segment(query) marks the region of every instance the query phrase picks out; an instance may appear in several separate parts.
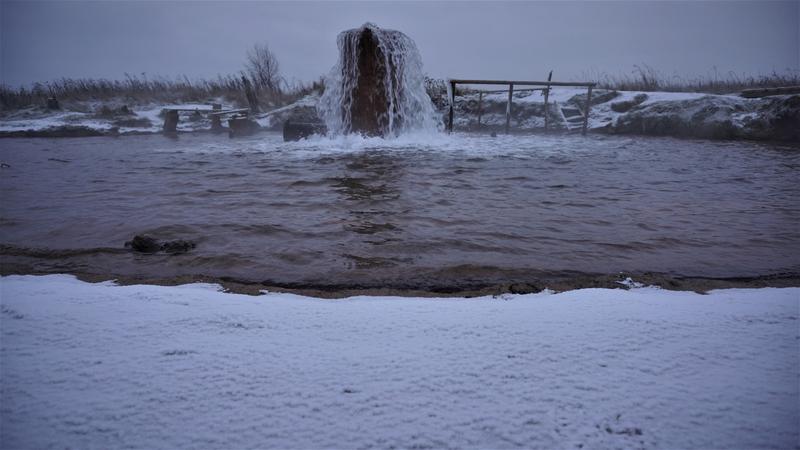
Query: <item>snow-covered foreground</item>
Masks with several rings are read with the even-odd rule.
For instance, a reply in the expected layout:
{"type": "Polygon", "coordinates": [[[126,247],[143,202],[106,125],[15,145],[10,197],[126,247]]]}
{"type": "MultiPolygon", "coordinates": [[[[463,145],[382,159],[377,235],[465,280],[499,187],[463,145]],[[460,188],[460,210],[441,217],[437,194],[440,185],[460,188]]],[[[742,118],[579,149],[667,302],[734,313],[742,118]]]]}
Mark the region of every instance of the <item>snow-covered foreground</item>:
{"type": "Polygon", "coordinates": [[[626,290],[587,289],[562,293],[470,299],[362,298],[323,300],[283,294],[254,297],[221,293],[212,284],[174,287],[87,284],[62,275],[41,277],[11,276],[0,279],[2,342],[2,444],[2,448],[215,448],[365,448],[369,447],[502,448],[793,448],[798,445],[799,401],[800,289],[721,290],[705,295],[645,288],[626,290]]]}

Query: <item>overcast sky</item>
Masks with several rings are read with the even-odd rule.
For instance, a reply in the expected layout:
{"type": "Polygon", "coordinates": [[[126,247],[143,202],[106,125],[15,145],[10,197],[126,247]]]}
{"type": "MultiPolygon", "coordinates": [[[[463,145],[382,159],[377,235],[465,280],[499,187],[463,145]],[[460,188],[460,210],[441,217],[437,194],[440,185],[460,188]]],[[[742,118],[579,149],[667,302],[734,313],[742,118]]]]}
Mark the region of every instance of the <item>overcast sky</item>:
{"type": "Polygon", "coordinates": [[[93,77],[122,78],[125,73],[201,78],[239,71],[247,49],[257,42],[267,42],[278,58],[285,78],[310,81],[329,71],[336,58],[336,35],[343,30],[356,27],[367,21],[405,32],[418,43],[427,74],[439,77],[470,78],[543,79],[551,68],[557,80],[576,80],[596,73],[629,74],[636,64],[646,64],[669,76],[693,77],[732,71],[751,75],[800,69],[800,1],[706,2],[629,1],[557,2],[235,2],[72,2],[0,1],[0,41],[2,83],[17,85],[63,77],[93,77]]]}

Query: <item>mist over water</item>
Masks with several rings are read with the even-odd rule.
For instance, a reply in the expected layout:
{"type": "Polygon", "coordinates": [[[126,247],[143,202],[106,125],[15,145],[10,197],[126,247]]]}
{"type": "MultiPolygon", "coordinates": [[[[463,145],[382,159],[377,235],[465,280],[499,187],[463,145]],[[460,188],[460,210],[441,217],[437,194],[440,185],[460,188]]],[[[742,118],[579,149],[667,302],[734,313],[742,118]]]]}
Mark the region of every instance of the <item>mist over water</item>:
{"type": "Polygon", "coordinates": [[[345,136],[285,143],[277,133],[234,141],[206,135],[182,135],[177,141],[160,136],[58,140],[40,139],[6,139],[0,158],[12,167],[3,169],[0,185],[5,200],[0,204],[0,242],[4,267],[22,267],[30,270],[165,277],[179,275],[229,276],[256,281],[417,285],[436,282],[497,281],[543,271],[593,272],[644,271],[703,276],[752,276],[783,272],[800,272],[800,184],[800,153],[793,147],[747,142],[719,142],[623,137],[439,135],[434,138],[411,133],[391,140],[345,136]],[[148,234],[161,240],[186,239],[197,241],[197,248],[184,255],[138,254],[122,248],[135,234],[148,234]]]}

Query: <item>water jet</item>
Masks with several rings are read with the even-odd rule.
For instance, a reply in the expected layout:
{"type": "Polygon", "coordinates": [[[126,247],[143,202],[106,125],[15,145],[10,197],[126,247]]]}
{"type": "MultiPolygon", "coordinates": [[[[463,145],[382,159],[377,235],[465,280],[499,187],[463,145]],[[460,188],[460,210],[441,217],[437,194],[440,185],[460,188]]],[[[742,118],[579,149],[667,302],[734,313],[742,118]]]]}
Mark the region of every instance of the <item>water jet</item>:
{"type": "Polygon", "coordinates": [[[330,135],[347,134],[388,137],[412,130],[438,130],[436,116],[432,102],[425,89],[421,58],[413,40],[399,31],[382,29],[371,23],[366,23],[362,27],[345,31],[338,35],[339,60],[326,79],[324,92],[317,107],[330,135]]]}

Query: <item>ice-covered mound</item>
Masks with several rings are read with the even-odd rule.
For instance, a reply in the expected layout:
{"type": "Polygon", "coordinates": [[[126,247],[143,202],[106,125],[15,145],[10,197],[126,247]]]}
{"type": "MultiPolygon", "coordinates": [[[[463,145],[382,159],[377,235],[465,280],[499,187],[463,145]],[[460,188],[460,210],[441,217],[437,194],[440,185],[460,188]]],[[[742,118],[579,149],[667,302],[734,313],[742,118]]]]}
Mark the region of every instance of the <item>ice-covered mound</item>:
{"type": "Polygon", "coordinates": [[[320,122],[321,120],[318,115],[317,110],[320,94],[315,92],[304,97],[293,103],[256,116],[256,120],[262,128],[274,131],[280,130],[287,120],[292,120],[308,122],[320,122]]]}
{"type": "MultiPolygon", "coordinates": [[[[793,95],[748,99],[735,95],[711,95],[698,93],[644,92],[595,90],[588,125],[589,129],[616,134],[639,134],[717,139],[738,139],[800,141],[800,96],[793,95]]],[[[501,130],[505,128],[507,92],[484,94],[479,100],[479,92],[455,97],[455,128],[460,129],[501,130]],[[480,127],[477,122],[479,108],[481,112],[480,127]]],[[[586,98],[585,89],[553,88],[548,104],[549,124],[550,129],[579,129],[586,98]],[[569,118],[572,112],[578,117],[569,118]]],[[[520,91],[513,95],[511,126],[513,130],[543,129],[545,111],[544,98],[540,92],[520,91]]]]}
{"type": "Polygon", "coordinates": [[[608,126],[608,132],[620,134],[638,134],[719,139],[734,139],[738,138],[762,140],[774,140],[800,142],[800,95],[771,97],[758,99],[746,99],[736,96],[707,95],[702,97],[679,100],[666,100],[646,102],[615,118],[608,126]]]}
{"type": "MultiPolygon", "coordinates": [[[[211,108],[211,104],[199,103],[162,104],[157,103],[128,105],[118,99],[106,102],[65,102],[63,109],[51,110],[37,106],[33,106],[19,110],[4,112],[0,117],[0,137],[71,137],[159,133],[163,130],[164,117],[161,111],[165,108],[179,108],[185,110],[184,116],[178,124],[177,129],[182,132],[191,132],[211,129],[211,121],[206,115],[192,114],[191,109],[206,110],[211,108]]],[[[230,104],[222,105],[226,108],[233,108],[230,104]]]]}
{"type": "MultiPolygon", "coordinates": [[[[751,99],[733,95],[712,95],[696,93],[615,91],[595,90],[588,125],[592,131],[616,134],[632,134],[721,139],[775,140],[800,143],[800,95],[788,95],[751,99]]],[[[144,105],[130,108],[129,114],[103,114],[102,105],[96,104],[74,110],[50,111],[37,106],[0,115],[0,136],[40,137],[58,137],[160,133],[163,125],[162,109],[166,107],[203,108],[209,105],[144,105]]],[[[457,130],[504,130],[507,92],[484,94],[479,102],[478,92],[456,96],[454,125],[457,130]],[[478,104],[483,113],[478,127],[478,104]]],[[[580,130],[582,112],[586,96],[584,89],[554,88],[549,98],[549,128],[580,130]]],[[[286,121],[319,122],[318,108],[321,95],[314,93],[286,106],[258,115],[255,120],[266,130],[280,130],[286,121]]],[[[512,130],[541,130],[544,125],[544,99],[540,92],[521,91],[514,94],[511,125],[512,130]]],[[[211,125],[206,116],[193,118],[188,114],[178,123],[178,131],[187,132],[209,130],[211,125]]],[[[446,110],[440,104],[438,115],[443,120],[446,110]]]]}

